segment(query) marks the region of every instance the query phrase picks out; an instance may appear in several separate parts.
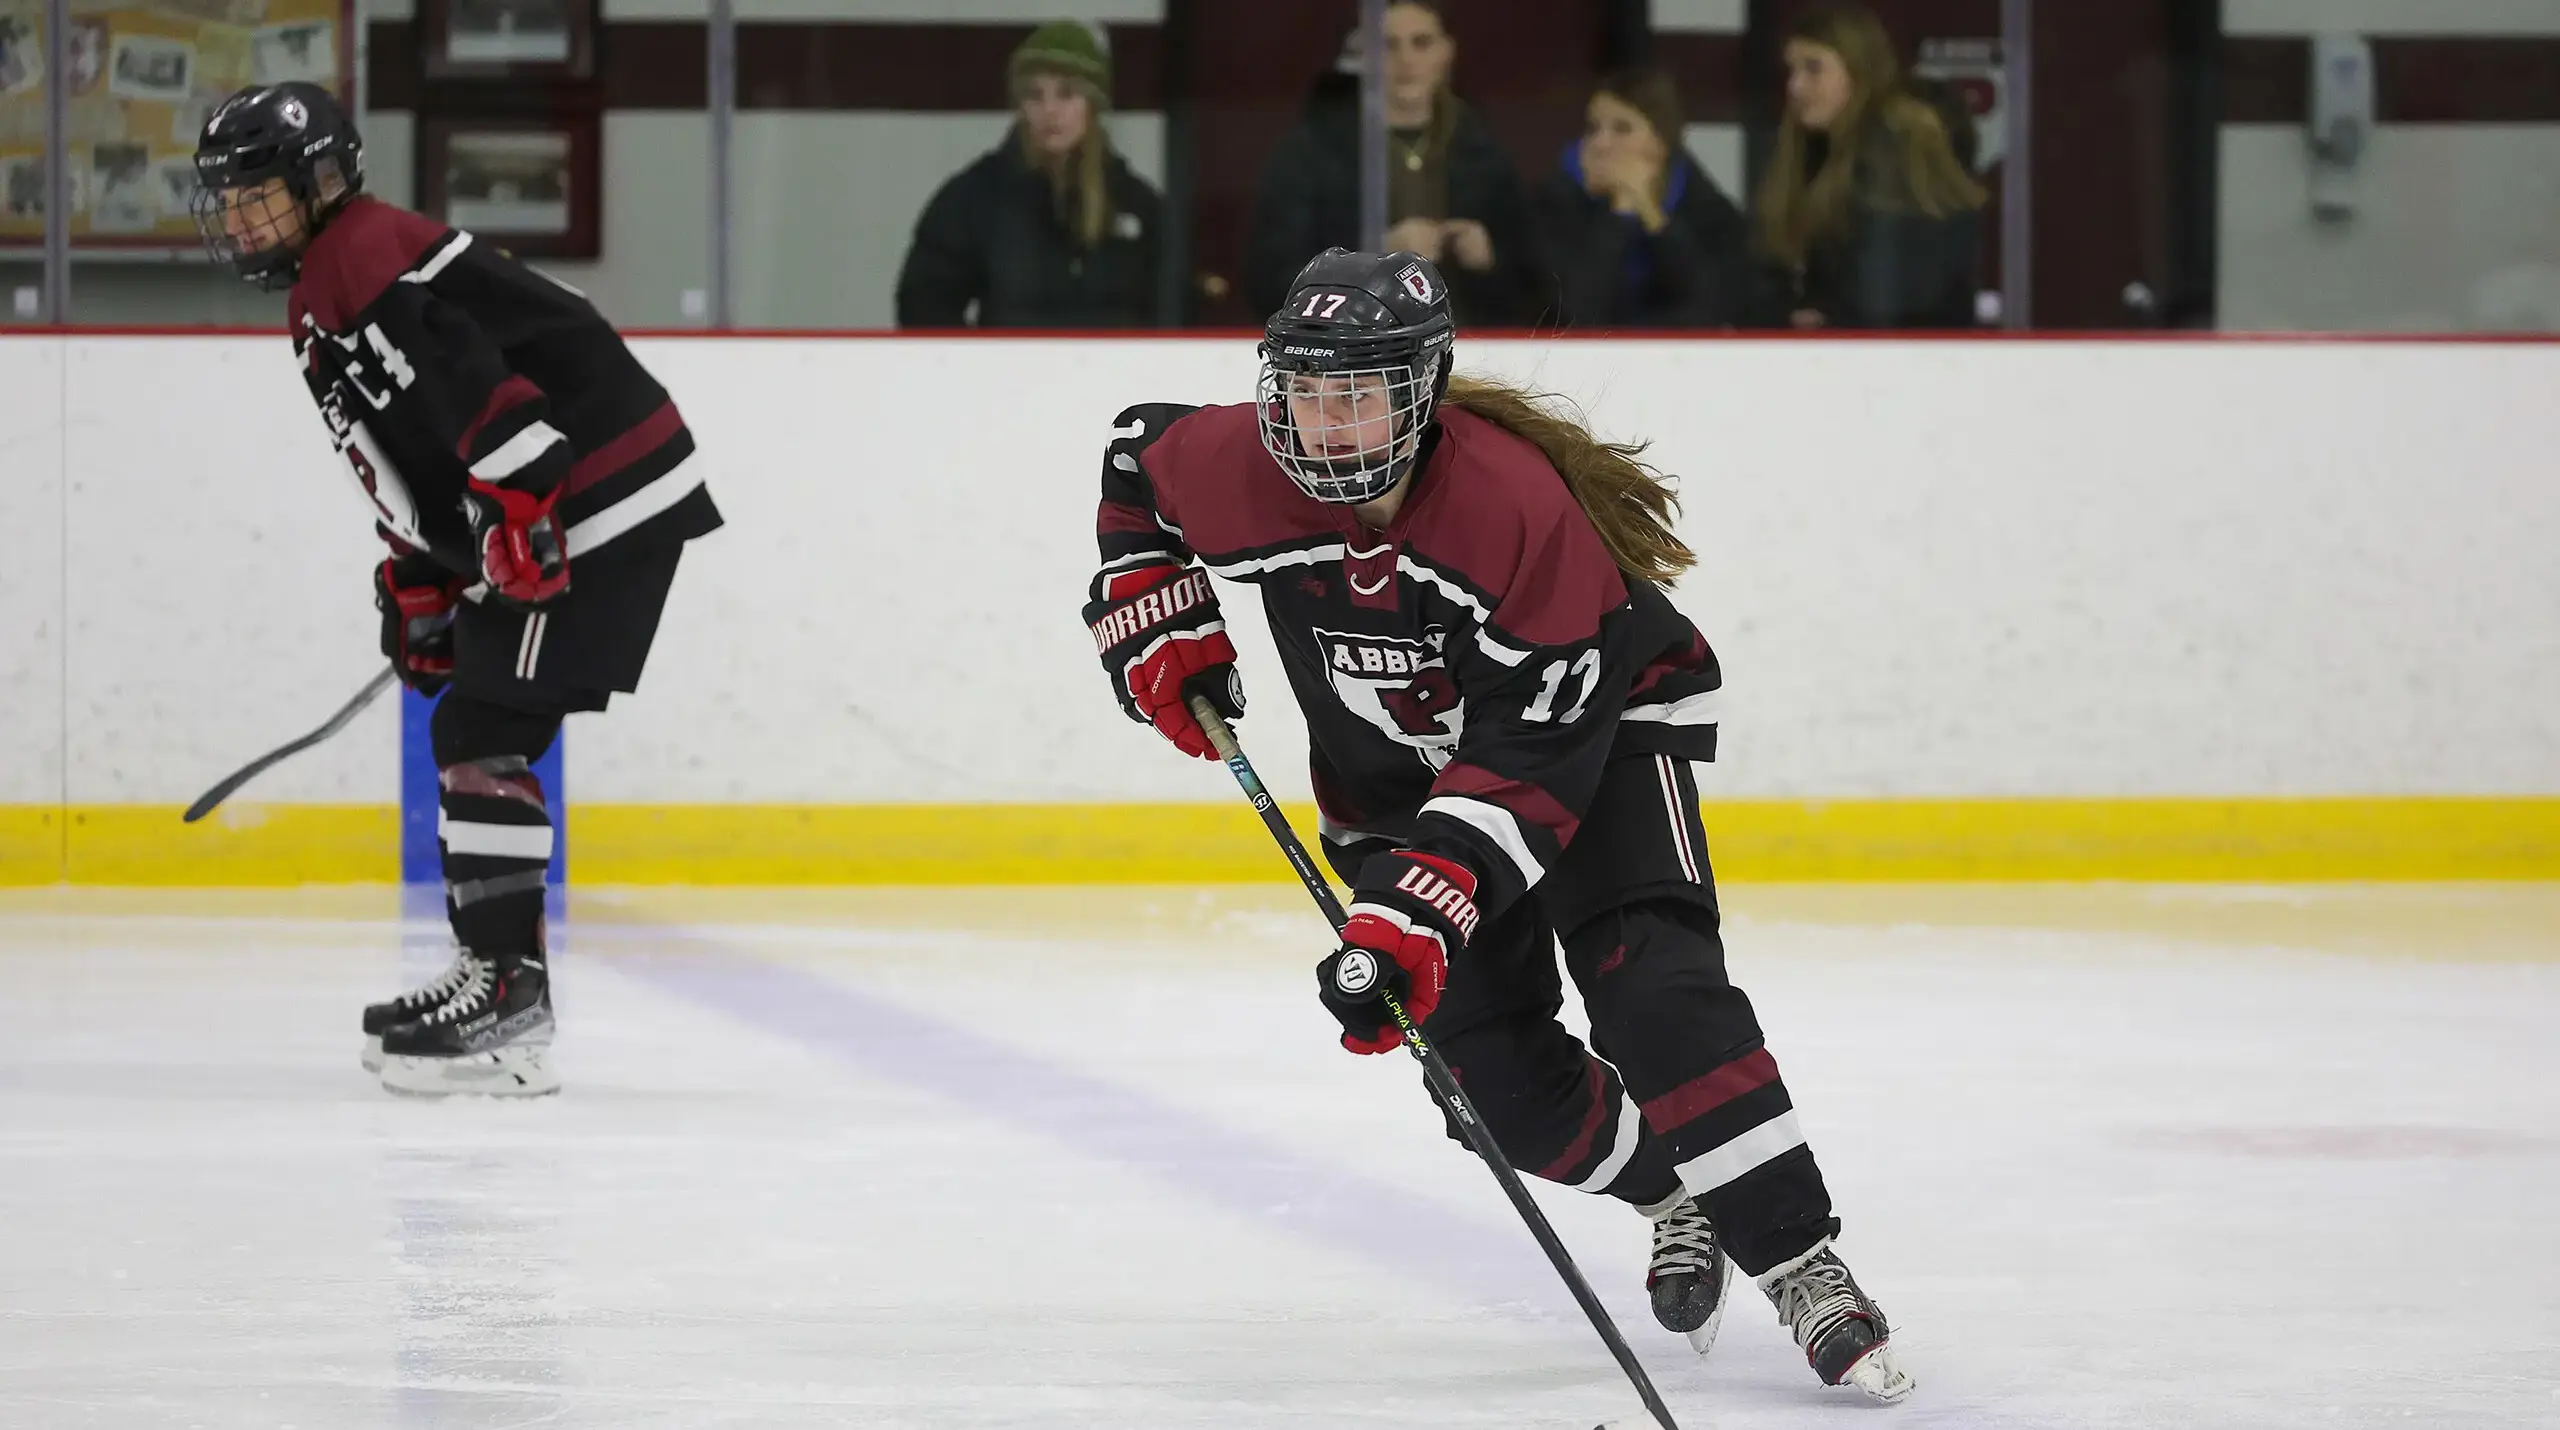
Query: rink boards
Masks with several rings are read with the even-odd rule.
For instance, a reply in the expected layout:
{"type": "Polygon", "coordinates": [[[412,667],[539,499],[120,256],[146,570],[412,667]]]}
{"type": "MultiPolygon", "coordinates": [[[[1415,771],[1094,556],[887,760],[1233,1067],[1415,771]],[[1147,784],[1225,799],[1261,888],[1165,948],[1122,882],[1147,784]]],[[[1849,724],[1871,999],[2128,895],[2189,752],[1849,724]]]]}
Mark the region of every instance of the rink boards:
{"type": "MultiPolygon", "coordinates": [[[[1717,647],[1729,677],[1720,762],[1703,773],[1718,868],[1734,878],[2560,877],[2560,487],[2549,474],[2560,440],[2560,346],[2528,343],[1590,341],[1466,343],[1459,360],[1577,396],[1607,436],[1654,438],[1653,460],[1685,478],[1684,530],[1704,562],[1677,595],[1717,647]]],[[[1116,712],[1079,625],[1101,435],[1130,401],[1232,401],[1251,392],[1251,344],[1238,340],[648,339],[639,345],[693,422],[728,528],[688,552],[642,694],[571,726],[569,852],[582,878],[616,882],[895,882],[1252,879],[1281,875],[1220,770],[1173,756],[1116,712]]],[[[0,880],[209,883],[388,878],[397,866],[398,725],[387,702],[337,741],[269,775],[226,818],[185,828],[173,811],[227,769],[315,722],[363,681],[374,658],[366,508],[330,458],[281,339],[128,335],[0,338],[0,390],[12,394],[0,485],[0,880]]],[[[1282,796],[1303,801],[1302,738],[1248,592],[1227,591],[1255,702],[1244,733],[1282,796]]]]}

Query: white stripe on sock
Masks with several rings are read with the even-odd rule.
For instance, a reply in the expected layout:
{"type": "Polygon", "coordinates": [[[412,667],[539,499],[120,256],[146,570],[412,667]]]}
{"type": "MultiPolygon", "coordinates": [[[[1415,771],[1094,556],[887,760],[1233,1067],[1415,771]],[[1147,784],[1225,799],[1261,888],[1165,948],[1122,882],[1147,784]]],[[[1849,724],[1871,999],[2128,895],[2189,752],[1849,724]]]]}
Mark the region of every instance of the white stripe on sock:
{"type": "Polygon", "coordinates": [[[1632,1159],[1640,1139],[1642,1119],[1639,1112],[1622,1088],[1617,1117],[1616,1137],[1611,1154],[1587,1177],[1574,1185],[1576,1189],[1597,1194],[1604,1192],[1632,1159]]]}
{"type": "Polygon", "coordinates": [[[548,861],[553,849],[554,831],[550,825],[513,825],[453,820],[439,810],[438,834],[448,853],[548,861]]]}
{"type": "Polygon", "coordinates": [[[1692,1195],[1703,1195],[1734,1181],[1758,1167],[1806,1143],[1796,1113],[1790,1109],[1677,1168],[1682,1182],[1692,1195]]]}

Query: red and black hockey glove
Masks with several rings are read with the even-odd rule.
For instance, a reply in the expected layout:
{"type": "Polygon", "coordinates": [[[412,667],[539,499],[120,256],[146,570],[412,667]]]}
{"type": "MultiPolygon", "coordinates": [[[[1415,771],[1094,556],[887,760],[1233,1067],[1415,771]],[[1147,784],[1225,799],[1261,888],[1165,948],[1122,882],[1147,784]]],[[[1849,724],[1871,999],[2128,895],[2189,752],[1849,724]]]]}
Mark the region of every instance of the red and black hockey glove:
{"type": "Polygon", "coordinates": [[[560,489],[541,496],[477,480],[469,481],[463,502],[480,551],[483,577],[493,594],[512,605],[536,606],[568,590],[570,575],[564,538],[553,511],[560,489]]]}
{"type": "Polygon", "coordinates": [[[1100,595],[1083,612],[1103,664],[1125,713],[1137,722],[1150,724],[1185,753],[1208,759],[1217,758],[1187,703],[1188,693],[1204,694],[1228,721],[1242,718],[1245,702],[1232,645],[1206,571],[1164,564],[1104,577],[1100,595]]]}
{"type": "Polygon", "coordinates": [[[381,562],[375,573],[375,603],[382,616],[381,645],[383,656],[395,666],[403,683],[424,695],[434,696],[445,687],[453,671],[454,650],[453,622],[462,584],[433,559],[413,553],[395,555],[381,562]]]}
{"type": "Polygon", "coordinates": [[[1374,856],[1363,867],[1342,933],[1343,945],[1318,965],[1320,999],[1343,1025],[1342,1046],[1357,1054],[1379,1054],[1400,1046],[1403,1038],[1379,994],[1391,991],[1417,1026],[1435,1010],[1446,982],[1448,959],[1462,951],[1478,922],[1475,874],[1441,856],[1399,850],[1374,856]]]}

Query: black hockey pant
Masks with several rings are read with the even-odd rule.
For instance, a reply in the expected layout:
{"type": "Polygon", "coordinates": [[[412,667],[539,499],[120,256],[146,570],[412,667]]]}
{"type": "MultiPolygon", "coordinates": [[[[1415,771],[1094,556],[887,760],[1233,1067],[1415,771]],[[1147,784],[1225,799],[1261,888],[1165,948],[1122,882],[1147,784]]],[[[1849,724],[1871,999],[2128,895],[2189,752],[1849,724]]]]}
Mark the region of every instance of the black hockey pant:
{"type": "Polygon", "coordinates": [[[1445,996],[1425,1026],[1518,1169],[1558,1183],[1648,1206],[1680,1188],[1701,1199],[1735,1263],[1756,1276],[1838,1231],[1829,1196],[1749,1000],[1729,979],[1693,775],[1685,762],[1651,755],[1618,755],[1565,855],[1532,891],[1489,924],[1452,963],[1445,996]],[[1559,926],[1565,966],[1585,1002],[1594,1035],[1590,1051],[1555,1020],[1562,998],[1555,951],[1559,926]]]}

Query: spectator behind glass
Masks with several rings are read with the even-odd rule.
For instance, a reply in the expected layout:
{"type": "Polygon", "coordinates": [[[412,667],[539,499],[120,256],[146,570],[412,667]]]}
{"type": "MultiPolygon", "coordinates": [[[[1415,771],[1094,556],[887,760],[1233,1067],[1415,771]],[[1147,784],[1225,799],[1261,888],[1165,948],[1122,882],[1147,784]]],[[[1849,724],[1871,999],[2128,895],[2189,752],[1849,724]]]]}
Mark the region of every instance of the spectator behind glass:
{"type": "Polygon", "coordinates": [[[1560,172],[1541,185],[1531,205],[1543,261],[1554,284],[1553,322],[1566,327],[1641,326],[1721,327],[1737,322],[1748,265],[1745,226],[1739,210],[1680,144],[1686,118],[1674,81],[1657,69],[1620,71],[1605,78],[1587,104],[1585,134],[1564,151],[1560,172]]]}
{"type": "Polygon", "coordinates": [[[1785,44],[1787,111],[1756,199],[1752,228],[1765,282],[1756,317],[1773,325],[1883,329],[1956,328],[1973,326],[1980,210],[1986,195],[1955,155],[1938,110],[1907,92],[1890,39],[1873,14],[1853,5],[1811,10],[1792,26],[1785,44]]]}
{"type": "MultiPolygon", "coordinates": [[[[1389,228],[1384,247],[1421,254],[1442,268],[1460,323],[1496,326],[1526,319],[1538,284],[1517,172],[1489,129],[1447,87],[1456,48],[1436,0],[1395,0],[1385,16],[1389,228]]],[[[1359,30],[1354,30],[1334,71],[1320,78],[1311,91],[1301,121],[1282,141],[1266,167],[1252,217],[1245,276],[1246,294],[1258,314],[1276,309],[1303,263],[1330,246],[1361,248],[1359,188],[1360,170],[1359,30]]]]}
{"type": "Polygon", "coordinates": [[[1100,116],[1107,108],[1112,72],[1104,38],[1093,28],[1072,20],[1042,24],[1010,57],[1009,77],[1019,116],[1002,143],[945,182],[920,216],[896,286],[897,321],[901,327],[959,326],[971,320],[984,327],[1136,327],[1156,324],[1160,196],[1112,150],[1100,116]]]}

